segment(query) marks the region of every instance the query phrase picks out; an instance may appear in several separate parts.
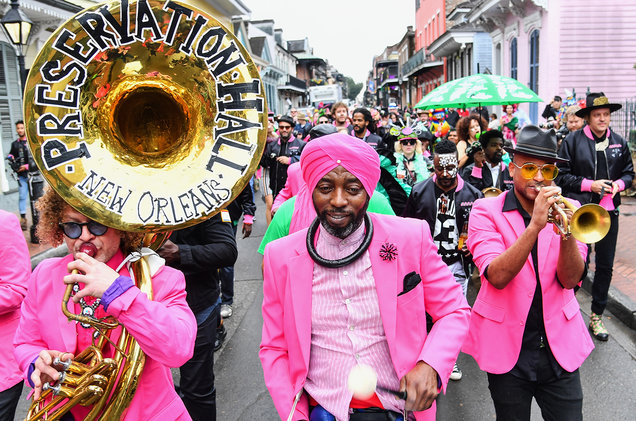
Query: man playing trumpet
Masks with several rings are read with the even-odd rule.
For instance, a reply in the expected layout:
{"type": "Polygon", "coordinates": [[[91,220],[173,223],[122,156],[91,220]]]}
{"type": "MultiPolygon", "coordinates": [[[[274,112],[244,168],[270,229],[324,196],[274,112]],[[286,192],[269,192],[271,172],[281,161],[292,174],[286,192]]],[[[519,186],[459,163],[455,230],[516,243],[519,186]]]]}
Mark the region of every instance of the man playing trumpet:
{"type": "MultiPolygon", "coordinates": [[[[30,278],[28,292],[21,309],[21,318],[14,341],[16,358],[27,380],[34,389],[34,400],[39,398],[46,383],[54,383],[60,380],[65,362],[72,359],[95,342],[94,338],[99,338],[95,328],[87,324],[68,322],[60,307],[67,285],[75,285],[73,298],[67,307],[72,313],[90,315],[97,318],[111,316],[125,326],[130,335],[137,341],[146,357],[134,397],[121,419],[128,420],[190,420],[184,404],[175,392],[169,367],[179,367],[192,356],[197,326],[195,319],[186,302],[185,281],[182,272],[163,266],[163,260],[155,255],[147,257],[152,277],[153,296],[152,300],[133,283],[125,257],[139,245],[142,234],[124,232],[108,227],[90,219],[72,208],[52,189],[48,189],[37,205],[41,216],[37,230],[40,239],[53,247],[65,242],[70,252],[66,257],[48,259],[39,264],[30,278]]],[[[122,334],[120,325],[109,333],[112,343],[108,342],[102,349],[104,357],[114,357],[116,340],[122,334]]],[[[84,419],[93,406],[76,405],[70,411],[75,420],[84,419]]]]}
{"type": "MultiPolygon", "coordinates": [[[[554,131],[545,132],[535,126],[525,126],[520,133],[516,148],[506,148],[514,156],[509,168],[515,187],[497,197],[475,201],[470,217],[467,245],[481,274],[482,285],[473,307],[469,335],[462,350],[474,357],[482,370],[488,373],[489,386],[498,420],[529,420],[532,397],[536,399],[545,420],[582,420],[582,391],[578,369],[593,348],[573,290],[586,274],[585,258],[588,246],[570,236],[560,235],[547,220],[561,200],[560,189],[552,183],[558,172],[557,142],[554,131]]],[[[564,215],[571,220],[571,213],[567,210],[564,215]]]]}

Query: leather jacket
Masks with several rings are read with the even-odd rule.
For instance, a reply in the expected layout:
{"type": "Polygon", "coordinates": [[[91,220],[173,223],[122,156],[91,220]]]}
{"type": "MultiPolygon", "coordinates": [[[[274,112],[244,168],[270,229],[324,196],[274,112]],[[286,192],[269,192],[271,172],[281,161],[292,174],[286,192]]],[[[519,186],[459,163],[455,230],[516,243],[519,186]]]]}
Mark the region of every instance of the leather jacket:
{"type": "MultiPolygon", "coordinates": [[[[598,203],[599,196],[590,192],[581,190],[581,186],[584,179],[596,180],[597,162],[596,144],[588,125],[584,128],[570,133],[563,141],[558,154],[568,162],[558,163],[559,173],[555,181],[563,190],[563,195],[578,200],[581,204],[598,203]]],[[[622,180],[626,189],[631,186],[634,176],[634,167],[628,145],[622,137],[609,129],[607,138],[609,143],[605,151],[606,166],[609,179],[615,181],[622,180]]],[[[615,194],[613,201],[616,208],[621,204],[620,194],[615,194]]]]}

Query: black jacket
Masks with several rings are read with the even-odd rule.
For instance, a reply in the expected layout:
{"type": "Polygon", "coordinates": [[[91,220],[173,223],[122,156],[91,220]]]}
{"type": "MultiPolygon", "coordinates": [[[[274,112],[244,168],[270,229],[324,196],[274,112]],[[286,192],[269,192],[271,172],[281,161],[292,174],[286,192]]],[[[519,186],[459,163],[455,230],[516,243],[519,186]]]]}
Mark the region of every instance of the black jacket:
{"type": "MultiPolygon", "coordinates": [[[[556,182],[563,190],[563,194],[578,201],[582,204],[599,203],[599,196],[590,192],[581,192],[581,184],[584,178],[594,180],[596,179],[597,165],[596,143],[594,139],[587,136],[584,128],[569,134],[562,143],[558,155],[569,161],[564,163],[558,163],[559,171],[556,182]]],[[[634,167],[629,148],[625,140],[614,132],[610,130],[609,143],[606,152],[607,167],[609,178],[614,181],[622,179],[627,189],[631,186],[634,176],[634,167]]],[[[614,197],[614,206],[618,207],[622,201],[617,193],[614,197]]]]}
{"type": "Polygon", "coordinates": [[[15,140],[11,144],[10,153],[13,157],[13,162],[10,163],[13,170],[17,173],[21,174],[25,174],[28,172],[35,173],[39,172],[37,166],[31,154],[26,141],[15,140]],[[24,171],[18,172],[19,167],[24,164],[28,164],[28,170],[24,171]]]}
{"type": "MultiPolygon", "coordinates": [[[[435,194],[435,183],[433,177],[430,177],[414,186],[408,199],[402,216],[425,220],[428,224],[432,236],[434,233],[435,224],[437,214],[435,194]]],[[[483,198],[483,194],[458,176],[458,184],[455,193],[456,219],[456,225],[460,232],[468,220],[474,201],[480,198],[483,198]]]]}
{"type": "Polygon", "coordinates": [[[251,187],[248,183],[243,190],[227,207],[231,220],[235,225],[243,214],[248,215],[255,216],[256,206],[253,200],[253,195],[251,187]]]}
{"type": "Polygon", "coordinates": [[[306,143],[304,141],[297,139],[292,136],[287,142],[278,139],[269,143],[264,152],[261,162],[261,166],[269,168],[270,185],[274,198],[282,190],[285,185],[287,178],[287,173],[288,165],[279,163],[275,158],[286,156],[291,158],[291,163],[299,162],[300,155],[306,143]]]}
{"type": "MultiPolygon", "coordinates": [[[[485,188],[493,186],[492,173],[486,166],[485,162],[481,172],[481,178],[472,174],[475,164],[473,163],[463,169],[462,178],[478,190],[482,192],[485,188]]],[[[503,165],[496,182],[495,187],[504,192],[513,188],[514,184],[513,180],[506,165],[503,165]]]]}
{"type": "Polygon", "coordinates": [[[191,309],[195,314],[207,308],[215,303],[219,296],[219,281],[218,268],[234,265],[238,255],[236,242],[231,223],[222,222],[221,215],[217,214],[211,218],[194,226],[175,231],[169,239],[179,247],[180,263],[171,265],[184,273],[186,282],[187,302],[191,309]]]}

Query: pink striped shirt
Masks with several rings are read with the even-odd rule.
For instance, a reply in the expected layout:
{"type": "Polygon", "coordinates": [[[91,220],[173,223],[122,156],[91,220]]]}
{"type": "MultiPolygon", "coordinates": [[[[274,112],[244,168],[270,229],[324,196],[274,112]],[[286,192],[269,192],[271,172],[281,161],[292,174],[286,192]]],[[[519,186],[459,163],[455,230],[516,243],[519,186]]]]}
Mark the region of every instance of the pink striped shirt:
{"type": "MultiPolygon", "coordinates": [[[[356,364],[366,364],[376,369],[379,386],[395,390],[399,390],[399,380],[393,366],[380,315],[378,299],[369,256],[367,251],[363,256],[348,266],[331,269],[314,264],[312,291],[312,321],[309,369],[304,387],[309,395],[339,420],[349,420],[349,406],[352,396],[347,386],[349,372],[356,364]]],[[[318,233],[316,249],[321,256],[331,260],[344,257],[352,253],[362,242],[364,235],[364,224],[344,240],[334,237],[321,228],[318,233]]],[[[384,408],[401,412],[404,404],[389,393],[377,392],[384,408]]]]}

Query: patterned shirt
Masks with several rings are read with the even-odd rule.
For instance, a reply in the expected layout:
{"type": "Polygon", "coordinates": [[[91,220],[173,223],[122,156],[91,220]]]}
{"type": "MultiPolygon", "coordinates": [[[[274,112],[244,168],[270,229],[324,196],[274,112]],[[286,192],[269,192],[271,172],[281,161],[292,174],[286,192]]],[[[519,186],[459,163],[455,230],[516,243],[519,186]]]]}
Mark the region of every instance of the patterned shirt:
{"type": "MultiPolygon", "coordinates": [[[[378,299],[369,255],[366,251],[362,257],[349,265],[332,269],[314,264],[312,290],[312,322],[309,370],[304,388],[311,397],[339,420],[348,420],[352,395],[347,386],[349,372],[356,364],[364,364],[373,367],[377,373],[377,385],[397,391],[400,384],[391,359],[380,314],[378,299]]],[[[335,238],[320,227],[316,248],[319,255],[330,260],[346,257],[358,248],[364,237],[364,223],[346,239],[335,238]]],[[[390,394],[378,391],[377,395],[386,410],[402,411],[404,403],[390,394]]]]}

